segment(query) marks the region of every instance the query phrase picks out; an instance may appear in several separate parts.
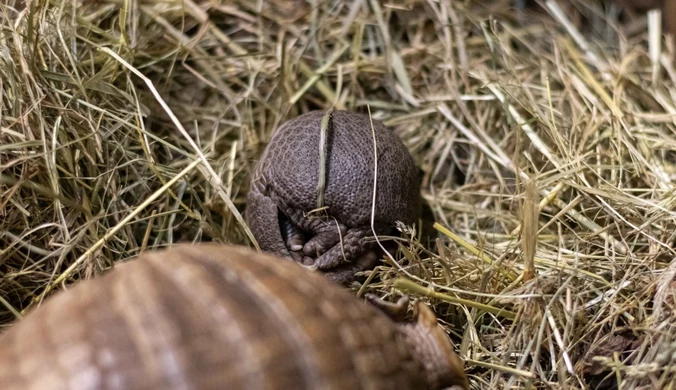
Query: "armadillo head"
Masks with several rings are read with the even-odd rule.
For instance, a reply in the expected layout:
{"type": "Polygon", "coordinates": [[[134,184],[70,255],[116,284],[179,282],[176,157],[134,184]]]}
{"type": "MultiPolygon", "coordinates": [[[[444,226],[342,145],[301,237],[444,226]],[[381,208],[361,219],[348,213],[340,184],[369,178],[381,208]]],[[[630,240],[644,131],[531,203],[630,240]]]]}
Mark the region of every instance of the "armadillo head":
{"type": "Polygon", "coordinates": [[[430,308],[421,301],[416,303],[417,318],[416,322],[400,325],[407,338],[414,357],[424,368],[428,383],[435,389],[447,388],[469,390],[469,385],[464,369],[464,363],[455,352],[448,335],[437,323],[437,318],[430,308]]]}

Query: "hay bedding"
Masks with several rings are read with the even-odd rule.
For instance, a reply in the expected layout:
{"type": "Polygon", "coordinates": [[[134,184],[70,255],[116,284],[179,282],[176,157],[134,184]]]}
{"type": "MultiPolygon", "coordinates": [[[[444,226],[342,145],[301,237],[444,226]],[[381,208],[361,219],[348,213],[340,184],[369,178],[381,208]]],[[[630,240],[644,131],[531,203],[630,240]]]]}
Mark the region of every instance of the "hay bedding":
{"type": "Polygon", "coordinates": [[[431,303],[466,359],[474,388],[585,388],[602,383],[609,388],[670,388],[676,368],[674,228],[675,94],[671,41],[655,34],[651,48],[645,13],[623,11],[602,2],[560,1],[523,13],[512,10],[508,1],[277,1],[33,0],[26,4],[5,0],[0,12],[0,322],[7,326],[30,310],[50,292],[101,272],[141,252],[181,241],[220,241],[250,245],[246,230],[240,223],[251,166],[279,123],[308,110],[333,106],[367,112],[389,125],[401,136],[424,171],[424,194],[436,222],[437,240],[421,243],[407,226],[395,267],[383,262],[366,285],[355,286],[355,293],[380,292],[383,296],[410,293],[431,303]]]}

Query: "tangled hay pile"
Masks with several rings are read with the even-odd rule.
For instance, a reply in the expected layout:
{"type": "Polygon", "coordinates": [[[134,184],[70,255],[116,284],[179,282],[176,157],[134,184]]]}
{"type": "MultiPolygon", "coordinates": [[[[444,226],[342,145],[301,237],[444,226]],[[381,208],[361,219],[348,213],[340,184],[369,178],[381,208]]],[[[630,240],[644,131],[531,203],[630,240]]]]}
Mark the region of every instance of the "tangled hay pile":
{"type": "Polygon", "coordinates": [[[144,251],[184,241],[214,241],[252,245],[241,222],[250,171],[272,133],[282,122],[311,109],[335,107],[370,113],[397,131],[425,173],[422,192],[433,213],[438,239],[421,243],[409,229],[394,266],[384,261],[354,293],[377,292],[383,296],[409,293],[430,303],[459,347],[474,388],[674,388],[676,372],[676,264],[674,258],[676,146],[676,73],[669,39],[655,35],[650,43],[645,14],[621,12],[607,1],[549,1],[523,12],[510,8],[512,1],[432,1],[58,0],[5,1],[0,8],[0,322],[7,327],[52,292],[101,272],[144,251]]]}

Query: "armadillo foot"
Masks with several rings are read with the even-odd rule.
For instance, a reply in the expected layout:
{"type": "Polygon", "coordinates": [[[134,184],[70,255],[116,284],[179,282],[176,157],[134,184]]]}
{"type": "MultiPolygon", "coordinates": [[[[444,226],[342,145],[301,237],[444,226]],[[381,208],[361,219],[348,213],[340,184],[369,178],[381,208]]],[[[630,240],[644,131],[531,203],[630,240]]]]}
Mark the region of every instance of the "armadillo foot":
{"type": "Polygon", "coordinates": [[[306,256],[310,256],[316,258],[323,254],[338,243],[348,230],[346,226],[334,219],[322,219],[316,218],[311,220],[311,222],[308,227],[315,235],[307,241],[303,247],[303,252],[306,256]]]}
{"type": "Polygon", "coordinates": [[[350,228],[340,241],[324,253],[317,257],[315,262],[320,270],[326,270],[334,268],[342,264],[352,262],[368,251],[372,245],[364,242],[364,238],[370,233],[370,228],[361,227],[359,228],[350,228]]]}

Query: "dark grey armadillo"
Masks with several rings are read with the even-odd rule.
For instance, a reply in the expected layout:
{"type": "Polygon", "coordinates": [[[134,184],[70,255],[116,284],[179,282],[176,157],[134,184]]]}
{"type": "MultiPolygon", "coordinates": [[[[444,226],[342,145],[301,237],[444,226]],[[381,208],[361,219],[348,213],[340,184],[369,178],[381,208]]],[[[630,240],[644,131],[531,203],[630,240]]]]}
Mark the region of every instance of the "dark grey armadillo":
{"type": "Polygon", "coordinates": [[[422,303],[417,304],[417,322],[401,322],[383,301],[364,302],[336,284],[292,261],[284,261],[243,247],[213,244],[181,244],[167,250],[150,251],[102,275],[55,294],[0,336],[0,390],[189,389],[435,389],[453,386],[468,389],[462,362],[430,309],[422,303]]]}
{"type": "Polygon", "coordinates": [[[347,284],[353,280],[356,272],[371,268],[376,264],[377,256],[371,252],[379,247],[366,237],[398,234],[395,226],[398,221],[410,225],[417,223],[421,213],[420,177],[413,158],[404,144],[390,128],[364,114],[350,111],[336,110],[328,115],[324,149],[326,153],[325,171],[324,210],[316,214],[320,168],[320,146],[322,122],[328,113],[319,109],[301,115],[286,122],[276,130],[254,169],[247,198],[246,220],[262,251],[316,267],[332,280],[347,284]],[[374,174],[377,178],[374,202],[374,174]]]}

